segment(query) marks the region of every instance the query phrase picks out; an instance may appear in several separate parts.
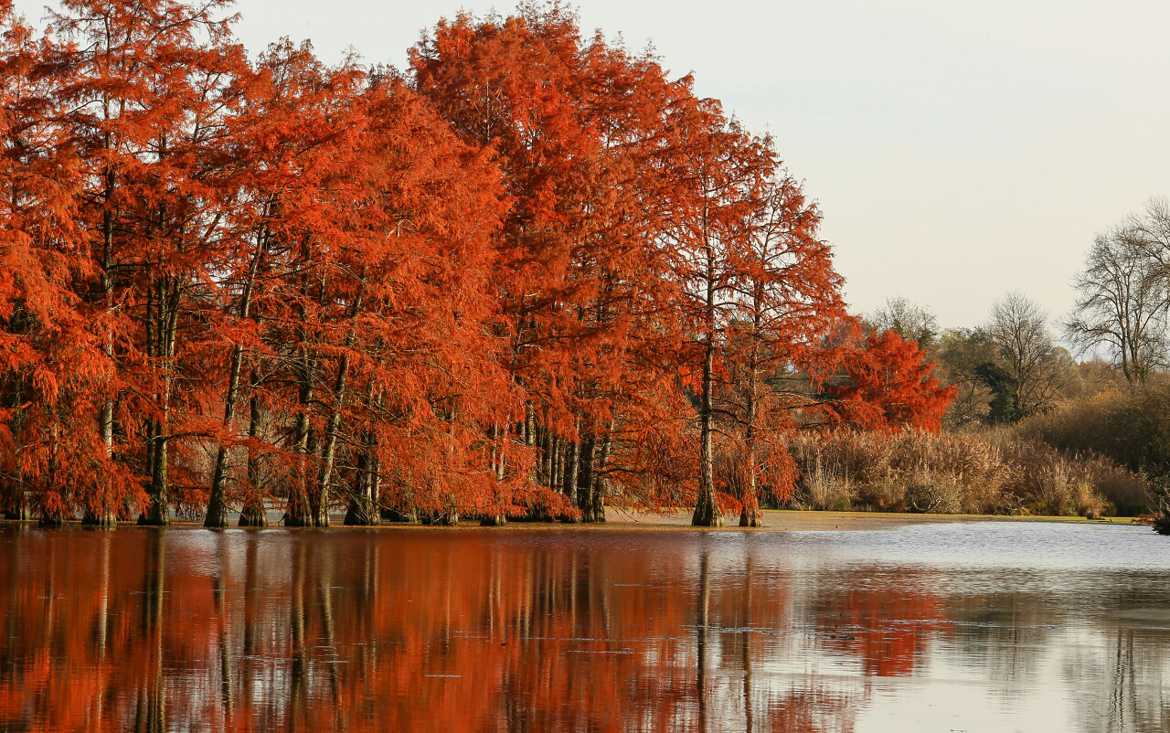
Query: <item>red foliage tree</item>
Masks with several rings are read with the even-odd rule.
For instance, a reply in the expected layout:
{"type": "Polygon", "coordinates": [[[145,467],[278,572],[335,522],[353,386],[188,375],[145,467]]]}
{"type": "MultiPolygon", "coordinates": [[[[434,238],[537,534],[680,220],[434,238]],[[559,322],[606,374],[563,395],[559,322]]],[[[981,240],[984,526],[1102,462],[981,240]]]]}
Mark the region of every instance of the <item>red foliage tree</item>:
{"type": "Polygon", "coordinates": [[[760,202],[749,221],[747,246],[737,252],[736,304],[733,312],[726,359],[729,383],[725,399],[742,446],[741,526],[760,525],[758,485],[762,478],[772,487],[774,494],[781,494],[790,483],[792,466],[783,440],[795,426],[794,412],[809,403],[805,392],[798,387],[820,356],[822,340],[844,309],[839,290],[843,280],[833,269],[830,247],[816,236],[820,218],[816,206],[807,201],[798,182],[783,172],[776,172],[764,185],[760,202]]]}
{"type": "Polygon", "coordinates": [[[638,412],[648,404],[640,398],[672,388],[660,349],[670,328],[667,264],[658,236],[664,225],[662,162],[666,110],[676,92],[653,59],[632,57],[598,39],[583,43],[574,18],[558,7],[543,11],[527,9],[517,18],[478,21],[466,15],[440,25],[411,54],[416,86],[468,141],[494,150],[513,204],[497,246],[497,270],[493,275],[503,315],[500,332],[508,345],[504,365],[523,394],[522,414],[503,416],[493,433],[499,443],[494,463],[501,478],[507,475],[505,454],[509,449],[532,454],[532,480],[574,499],[586,520],[604,521],[604,496],[614,472],[634,468],[615,465],[615,456],[632,457],[626,442],[647,432],[638,412]]]}
{"type": "Polygon", "coordinates": [[[81,310],[75,283],[92,283],[94,272],[86,258],[77,207],[82,175],[71,139],[59,121],[64,110],[46,60],[57,52],[49,40],[35,41],[29,28],[14,18],[10,2],[0,3],[0,140],[4,148],[0,160],[0,489],[7,517],[28,519],[32,497],[43,523],[58,524],[67,516],[69,503],[95,487],[111,469],[92,432],[80,427],[89,424],[97,386],[108,377],[108,365],[81,310]]]}
{"type": "MultiPolygon", "coordinates": [[[[230,42],[229,21],[218,16],[228,3],[215,1],[195,8],[174,0],[130,1],[65,0],[50,26],[58,36],[69,41],[56,60],[62,71],[60,95],[69,105],[68,129],[79,142],[86,186],[82,199],[82,221],[102,286],[86,298],[104,339],[107,357],[116,363],[116,378],[108,381],[97,424],[107,451],[144,477],[148,498],[139,521],[164,525],[169,519],[174,479],[190,484],[191,437],[202,433],[198,412],[206,383],[186,367],[195,363],[185,357],[202,332],[215,329],[213,301],[215,250],[232,242],[221,236],[220,224],[234,197],[235,162],[226,143],[227,122],[239,93],[232,82],[244,65],[243,50],[230,42]],[[126,444],[114,446],[118,435],[126,444]]],[[[111,522],[117,501],[98,501],[100,522],[111,522]]]]}
{"type": "Polygon", "coordinates": [[[903,338],[892,329],[884,333],[852,338],[841,350],[841,368],[843,375],[830,381],[827,391],[829,397],[828,412],[832,421],[863,430],[894,430],[909,428],[939,431],[944,413],[956,394],[953,386],[943,386],[933,374],[934,366],[914,342],[903,338]]]}
{"type": "Polygon", "coordinates": [[[898,357],[893,346],[818,349],[841,306],[829,248],[815,236],[819,215],[781,166],[770,139],[753,135],[724,113],[719,101],[695,97],[690,78],[670,79],[654,58],[581,33],[576,18],[560,6],[523,6],[515,16],[442,20],[412,51],[408,75],[349,61],[330,68],[306,46],[281,41],[251,65],[233,37],[228,0],[64,0],[39,42],[0,5],[7,28],[2,57],[3,216],[0,285],[0,469],[13,516],[24,516],[30,495],[50,522],[76,515],[103,526],[132,516],[154,525],[203,510],[206,526],[223,527],[236,507],[242,524],[261,525],[271,504],[284,504],[286,524],[323,526],[342,507],[350,524],[388,517],[451,523],[469,515],[495,525],[510,517],[604,519],[607,499],[644,507],[695,505],[695,524],[718,524],[722,507],[742,505],[741,524],[758,524],[758,486],[778,491],[790,472],[782,445],[827,358],[843,358],[848,378],[833,383],[836,414],[859,424],[929,423],[930,406],[906,407],[905,378],[873,378],[898,357]]]}

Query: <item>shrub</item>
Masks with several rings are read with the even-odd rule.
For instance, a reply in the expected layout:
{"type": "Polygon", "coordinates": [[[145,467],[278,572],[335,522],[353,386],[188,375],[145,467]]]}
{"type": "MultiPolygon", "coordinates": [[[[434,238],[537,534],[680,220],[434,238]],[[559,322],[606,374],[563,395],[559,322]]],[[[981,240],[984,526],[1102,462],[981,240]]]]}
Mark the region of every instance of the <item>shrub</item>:
{"type": "Polygon", "coordinates": [[[1110,389],[1087,399],[1065,402],[1050,413],[1029,418],[1018,425],[1019,435],[1026,440],[1040,441],[1068,454],[1094,454],[1106,457],[1115,463],[1134,471],[1160,473],[1170,470],[1170,379],[1160,375],[1145,386],[1110,389]]]}
{"type": "Polygon", "coordinates": [[[1144,476],[1122,467],[1103,457],[1096,457],[1089,460],[1088,468],[1091,474],[1090,482],[1095,488],[1115,509],[1117,514],[1125,516],[1140,515],[1150,510],[1149,483],[1144,476]]]}
{"type": "Polygon", "coordinates": [[[1170,484],[1165,477],[1161,477],[1156,483],[1151,492],[1151,502],[1154,513],[1153,528],[1157,533],[1164,535],[1170,535],[1170,484]]]}

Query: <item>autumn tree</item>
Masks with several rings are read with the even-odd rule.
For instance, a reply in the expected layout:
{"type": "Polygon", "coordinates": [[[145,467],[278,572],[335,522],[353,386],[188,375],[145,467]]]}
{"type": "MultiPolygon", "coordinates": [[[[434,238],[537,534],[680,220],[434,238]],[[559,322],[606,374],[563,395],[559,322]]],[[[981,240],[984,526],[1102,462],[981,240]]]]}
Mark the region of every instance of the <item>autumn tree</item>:
{"type": "Polygon", "coordinates": [[[98,385],[108,377],[108,367],[84,313],[75,285],[92,283],[94,272],[87,259],[76,206],[82,175],[74,145],[60,119],[66,108],[61,103],[51,61],[59,51],[49,39],[35,39],[30,28],[14,17],[10,2],[0,5],[0,138],[4,149],[0,161],[0,375],[0,497],[7,517],[26,520],[35,507],[43,523],[60,524],[76,501],[88,503],[107,471],[112,470],[96,438],[91,414],[98,385]]]}
{"type": "Polygon", "coordinates": [[[330,340],[345,349],[335,355],[319,477],[321,497],[329,496],[330,444],[344,438],[352,466],[362,466],[349,483],[347,523],[371,523],[377,518],[379,465],[397,470],[396,499],[408,492],[412,505],[403,507],[454,520],[459,512],[491,516],[513,514],[513,488],[490,471],[486,434],[497,409],[495,399],[508,394],[509,386],[497,352],[501,345],[491,332],[499,312],[488,281],[496,254],[492,247],[506,209],[497,171],[484,154],[460,141],[426,103],[396,77],[376,78],[362,100],[368,124],[358,151],[366,175],[359,181],[365,190],[352,213],[353,236],[341,257],[353,281],[344,333],[330,340]],[[346,398],[347,372],[354,387],[346,398]],[[479,212],[473,219],[460,215],[466,210],[479,212]]]}
{"type": "Polygon", "coordinates": [[[937,342],[935,351],[939,370],[945,377],[945,382],[955,387],[956,395],[945,417],[945,423],[948,428],[961,428],[994,420],[995,416],[1003,411],[1003,400],[994,388],[998,386],[997,378],[1001,371],[995,365],[998,361],[993,343],[987,331],[982,328],[960,328],[945,330],[937,342]]]}
{"type": "Polygon", "coordinates": [[[282,40],[250,64],[234,37],[228,0],[63,0],[42,41],[10,21],[2,53],[3,237],[0,309],[6,361],[0,365],[0,468],[13,515],[24,516],[30,494],[51,523],[79,514],[104,527],[135,516],[148,525],[203,511],[206,527],[224,527],[233,508],[244,525],[262,525],[270,502],[283,502],[288,526],[326,526],[338,508],[352,525],[392,518],[451,524],[470,516],[495,525],[510,517],[604,520],[607,500],[657,507],[695,503],[695,524],[720,521],[713,457],[717,434],[744,446],[743,522],[758,523],[756,487],[792,423],[794,399],[782,380],[808,381],[828,352],[815,347],[841,307],[828,246],[816,237],[817,213],[779,163],[771,143],[728,118],[717,101],[696,98],[690,77],[671,79],[651,53],[634,54],[600,36],[582,37],[576,17],[559,5],[522,7],[514,16],[443,20],[413,48],[407,75],[347,58],[334,67],[321,62],[309,47],[282,40]]]}
{"type": "Polygon", "coordinates": [[[96,320],[104,325],[107,356],[118,363],[118,379],[110,381],[99,419],[102,439],[111,453],[114,434],[140,439],[141,452],[125,456],[145,478],[149,500],[139,520],[161,525],[169,521],[174,456],[191,446],[185,439],[202,432],[196,424],[198,394],[185,388],[201,383],[182,367],[190,329],[203,328],[214,277],[209,252],[223,243],[220,226],[233,196],[232,159],[225,146],[226,124],[238,92],[232,82],[243,64],[243,51],[230,41],[230,20],[222,17],[227,2],[214,2],[195,7],[171,0],[144,2],[98,2],[94,0],[65,0],[50,24],[56,34],[72,42],[60,59],[70,75],[61,92],[72,108],[69,122],[87,164],[83,216],[103,288],[90,301],[96,320]]]}
{"type": "Polygon", "coordinates": [[[679,283],[679,310],[688,331],[684,368],[696,393],[699,439],[699,475],[693,525],[718,526],[722,520],[716,502],[713,468],[713,445],[716,415],[715,396],[718,363],[722,361],[728,326],[737,303],[735,295],[742,271],[741,261],[751,239],[750,221],[762,201],[763,185],[774,164],[765,147],[738,124],[725,118],[718,102],[685,97],[671,112],[671,143],[679,153],[670,172],[676,187],[670,202],[674,219],[664,234],[664,244],[671,252],[674,279],[679,283]]]}
{"type": "MultiPolygon", "coordinates": [[[[746,247],[735,255],[738,272],[731,287],[735,294],[726,361],[729,369],[731,414],[744,446],[745,481],[741,494],[740,526],[760,526],[758,486],[763,469],[760,447],[764,441],[782,442],[784,434],[794,427],[793,411],[808,404],[808,398],[790,383],[793,373],[803,369],[806,375],[820,355],[820,343],[843,307],[839,292],[842,279],[833,269],[830,247],[816,236],[820,215],[815,205],[808,202],[798,182],[779,169],[764,183],[759,204],[749,216],[746,247]]],[[[770,463],[772,483],[778,485],[777,474],[787,470],[787,463],[774,458],[787,453],[774,445],[770,463]]]]}
{"type": "Polygon", "coordinates": [[[941,428],[942,418],[955,394],[954,387],[944,387],[933,374],[934,366],[914,342],[905,339],[892,329],[883,333],[857,336],[841,348],[841,375],[830,382],[826,390],[830,400],[827,406],[833,422],[862,430],[893,430],[908,428],[937,431],[941,428]]]}
{"type": "Polygon", "coordinates": [[[867,324],[874,332],[881,333],[888,330],[893,330],[906,339],[915,341],[923,349],[930,349],[935,346],[940,334],[936,317],[930,310],[923,306],[914,303],[903,297],[894,297],[886,300],[867,320],[867,324]]]}
{"type": "Polygon", "coordinates": [[[510,348],[504,364],[523,393],[522,414],[501,419],[491,431],[499,446],[493,460],[500,477],[508,475],[508,449],[532,453],[533,480],[573,498],[585,520],[602,521],[613,460],[626,437],[644,431],[633,415],[648,383],[662,388],[667,370],[646,356],[661,346],[667,287],[665,255],[657,240],[665,207],[662,155],[665,113],[678,91],[651,57],[633,57],[597,38],[584,44],[572,14],[556,6],[544,10],[528,7],[512,18],[476,20],[466,15],[440,24],[411,54],[415,85],[468,142],[495,150],[513,205],[497,244],[497,269],[493,277],[504,317],[499,332],[510,348]]]}
{"type": "MultiPolygon", "coordinates": [[[[411,65],[416,87],[468,143],[494,150],[504,175],[504,185],[513,202],[496,245],[498,266],[493,276],[502,313],[496,334],[509,345],[503,363],[516,387],[523,391],[522,414],[515,414],[508,404],[501,404],[499,418],[491,430],[496,447],[491,461],[500,481],[510,474],[509,462],[533,452],[540,439],[537,423],[567,423],[561,407],[574,387],[560,348],[569,340],[560,329],[572,326],[571,262],[574,246],[584,237],[582,207],[584,200],[579,184],[597,145],[586,126],[579,103],[584,85],[575,19],[558,8],[544,15],[536,11],[516,17],[478,21],[466,15],[441,23],[411,51],[411,65]],[[561,369],[554,379],[550,368],[554,363],[561,369]]],[[[503,522],[503,513],[484,518],[493,523],[503,522]]]]}

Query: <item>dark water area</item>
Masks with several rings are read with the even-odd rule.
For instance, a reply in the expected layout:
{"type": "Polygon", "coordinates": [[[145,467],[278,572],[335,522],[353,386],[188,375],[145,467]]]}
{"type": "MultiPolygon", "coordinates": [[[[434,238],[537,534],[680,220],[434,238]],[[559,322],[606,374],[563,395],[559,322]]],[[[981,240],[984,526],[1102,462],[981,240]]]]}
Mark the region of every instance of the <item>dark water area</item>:
{"type": "Polygon", "coordinates": [[[1161,731],[1170,729],[1170,542],[1141,527],[976,523],[913,526],[881,531],[769,533],[609,530],[429,530],[230,531],[123,529],[114,533],[8,527],[0,529],[0,730],[231,730],[654,731],[1161,731]]]}

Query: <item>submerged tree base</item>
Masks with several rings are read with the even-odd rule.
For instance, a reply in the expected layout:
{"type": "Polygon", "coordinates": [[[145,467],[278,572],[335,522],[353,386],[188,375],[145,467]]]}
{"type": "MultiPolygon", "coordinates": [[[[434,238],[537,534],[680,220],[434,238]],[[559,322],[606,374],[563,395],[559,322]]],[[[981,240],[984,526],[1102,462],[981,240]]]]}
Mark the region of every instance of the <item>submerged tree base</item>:
{"type": "Polygon", "coordinates": [[[606,516],[603,508],[600,512],[595,510],[582,513],[581,521],[585,523],[606,523],[606,516]]]}
{"type": "Polygon", "coordinates": [[[30,521],[32,517],[31,513],[25,505],[17,509],[9,509],[4,512],[4,517],[6,520],[17,521],[30,521]]]}
{"type": "Polygon", "coordinates": [[[428,525],[439,526],[455,526],[459,524],[460,519],[460,515],[454,511],[450,513],[439,513],[430,515],[423,519],[423,523],[428,525]]]}
{"type": "Polygon", "coordinates": [[[719,527],[723,526],[722,516],[716,508],[713,500],[701,501],[696,508],[692,518],[692,525],[700,527],[719,527]]]}
{"type": "Polygon", "coordinates": [[[346,526],[374,526],[379,524],[380,517],[378,512],[374,511],[367,505],[357,502],[351,502],[348,508],[343,523],[346,526]]]}
{"type": "Polygon", "coordinates": [[[247,505],[242,510],[238,522],[238,527],[267,527],[267,522],[266,513],[263,506],[251,505],[247,505]]]}
{"type": "Polygon", "coordinates": [[[221,506],[214,509],[209,509],[207,514],[204,519],[203,526],[210,529],[221,529],[229,527],[225,508],[221,506]]]}
{"type": "Polygon", "coordinates": [[[405,512],[390,508],[382,508],[379,512],[381,521],[385,522],[403,524],[421,524],[418,512],[412,509],[405,512]]]}
{"type": "Polygon", "coordinates": [[[108,512],[96,513],[87,511],[84,515],[81,521],[82,525],[86,527],[98,529],[114,529],[117,525],[117,516],[112,512],[108,512]]]}
{"type": "Polygon", "coordinates": [[[763,525],[762,519],[759,512],[749,512],[743,511],[740,516],[739,523],[739,527],[749,527],[753,528],[762,527],[763,525]]]}

